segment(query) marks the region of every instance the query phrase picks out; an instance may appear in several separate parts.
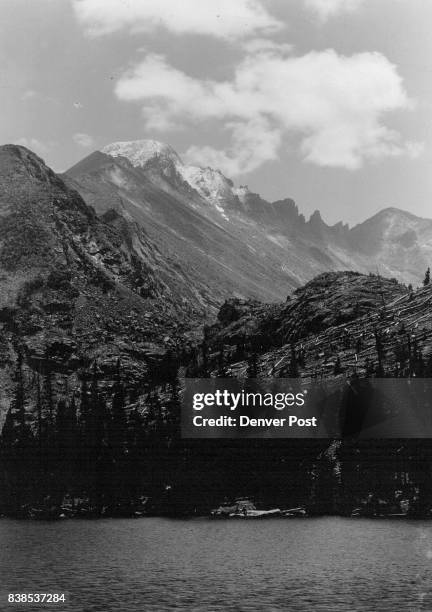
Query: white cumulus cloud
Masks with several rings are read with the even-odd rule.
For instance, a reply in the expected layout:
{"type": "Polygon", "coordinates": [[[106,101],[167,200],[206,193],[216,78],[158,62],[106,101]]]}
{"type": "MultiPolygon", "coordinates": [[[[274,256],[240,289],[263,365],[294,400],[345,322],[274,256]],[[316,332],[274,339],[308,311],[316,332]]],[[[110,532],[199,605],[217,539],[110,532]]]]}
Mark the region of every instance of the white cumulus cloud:
{"type": "Polygon", "coordinates": [[[79,146],[85,148],[89,148],[93,146],[94,144],[94,139],[89,134],[85,133],[75,133],[72,138],[75,143],[79,146]]]}
{"type": "Polygon", "coordinates": [[[391,156],[409,155],[413,157],[419,153],[421,147],[415,143],[405,143],[399,133],[387,127],[383,121],[387,112],[410,109],[412,105],[395,66],[383,54],[367,52],[346,56],[340,55],[333,50],[311,52],[301,56],[288,55],[286,49],[256,43],[240,62],[230,80],[199,80],[174,67],[162,55],[150,54],[125,73],[117,83],[115,91],[119,99],[140,103],[146,128],[162,131],[219,119],[232,138],[226,152],[210,147],[191,147],[185,155],[189,160],[215,166],[232,175],[251,171],[267,161],[276,159],[281,147],[300,141],[299,153],[307,161],[318,165],[354,169],[361,167],[365,161],[391,156]]]}
{"type": "Polygon", "coordinates": [[[228,150],[218,150],[209,146],[202,147],[192,146],[185,152],[184,158],[187,162],[197,165],[208,166],[219,169],[229,176],[233,176],[253,171],[265,162],[278,159],[278,153],[281,143],[281,133],[279,129],[273,128],[265,118],[259,118],[246,122],[236,122],[230,123],[226,126],[232,133],[232,144],[228,150]]]}
{"type": "Polygon", "coordinates": [[[73,0],[73,5],[77,18],[85,27],[88,33],[95,36],[109,34],[126,28],[133,32],[150,32],[162,27],[176,34],[203,34],[227,39],[238,38],[256,33],[267,33],[281,28],[282,24],[267,11],[260,0],[73,0]]]}
{"type": "Polygon", "coordinates": [[[305,0],[306,6],[314,11],[321,20],[325,21],[330,18],[340,14],[353,12],[360,8],[364,1],[365,0],[305,0]]]}

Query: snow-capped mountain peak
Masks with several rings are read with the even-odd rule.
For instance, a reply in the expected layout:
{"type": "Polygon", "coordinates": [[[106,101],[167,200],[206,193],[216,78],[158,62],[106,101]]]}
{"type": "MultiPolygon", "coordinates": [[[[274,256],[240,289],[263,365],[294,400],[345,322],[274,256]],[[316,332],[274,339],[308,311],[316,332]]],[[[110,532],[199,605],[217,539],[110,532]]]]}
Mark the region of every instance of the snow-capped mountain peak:
{"type": "Polygon", "coordinates": [[[101,149],[102,153],[115,157],[126,157],[134,167],[145,168],[150,161],[161,160],[163,167],[168,162],[172,163],[180,178],[192,188],[197,191],[204,200],[214,206],[223,217],[227,219],[225,206],[238,196],[231,180],[227,178],[218,170],[208,167],[202,167],[185,164],[177,153],[170,145],[154,140],[138,140],[132,141],[114,142],[101,149]]]}
{"type": "Polygon", "coordinates": [[[100,152],[115,157],[124,157],[128,159],[134,167],[144,167],[150,160],[159,159],[166,161],[171,161],[176,165],[183,166],[183,162],[177,153],[170,145],[154,140],[148,139],[143,140],[129,141],[121,141],[112,143],[102,148],[100,152]]]}

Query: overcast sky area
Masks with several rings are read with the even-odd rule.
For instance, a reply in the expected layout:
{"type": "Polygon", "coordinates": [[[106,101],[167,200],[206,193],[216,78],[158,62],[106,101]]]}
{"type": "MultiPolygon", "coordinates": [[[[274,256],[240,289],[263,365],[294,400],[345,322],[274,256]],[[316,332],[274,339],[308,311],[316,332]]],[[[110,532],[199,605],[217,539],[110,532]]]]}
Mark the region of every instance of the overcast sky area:
{"type": "Polygon", "coordinates": [[[432,217],[432,0],[0,0],[0,143],[21,143],[38,153],[55,171],[63,171],[90,153],[113,141],[152,138],[171,144],[187,163],[218,168],[238,184],[246,184],[269,201],[291,196],[307,216],[318,208],[327,222],[360,222],[385,207],[395,206],[425,217],[432,217]]]}

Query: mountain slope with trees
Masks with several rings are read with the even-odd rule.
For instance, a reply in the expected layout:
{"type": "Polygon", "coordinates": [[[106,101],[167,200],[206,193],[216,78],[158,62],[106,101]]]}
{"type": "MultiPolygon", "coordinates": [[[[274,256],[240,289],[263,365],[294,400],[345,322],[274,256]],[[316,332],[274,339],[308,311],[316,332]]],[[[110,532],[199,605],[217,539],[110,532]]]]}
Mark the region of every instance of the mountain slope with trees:
{"type": "MultiPolygon", "coordinates": [[[[121,358],[131,387],[138,387],[149,368],[158,364],[168,350],[175,350],[184,343],[184,334],[202,321],[206,313],[208,287],[196,287],[180,262],[164,257],[145,231],[110,209],[101,219],[84,202],[77,192],[70,189],[36,156],[25,148],[11,145],[0,148],[0,277],[1,281],[0,312],[1,367],[0,372],[0,408],[5,411],[9,403],[12,385],[11,378],[17,357],[21,353],[27,380],[45,371],[49,360],[52,371],[56,397],[61,398],[64,390],[77,385],[77,373],[83,365],[96,359],[109,387],[112,382],[117,358],[121,358]]],[[[36,396],[34,384],[30,395],[34,404],[36,396]]]]}

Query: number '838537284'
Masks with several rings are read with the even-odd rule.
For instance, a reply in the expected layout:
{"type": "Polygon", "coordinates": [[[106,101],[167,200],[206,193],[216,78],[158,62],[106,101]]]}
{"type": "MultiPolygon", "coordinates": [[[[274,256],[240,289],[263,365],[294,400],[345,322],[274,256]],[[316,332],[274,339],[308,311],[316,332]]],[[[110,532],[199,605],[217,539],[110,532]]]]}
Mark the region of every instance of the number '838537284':
{"type": "Polygon", "coordinates": [[[22,604],[29,603],[43,603],[47,604],[66,603],[66,597],[65,593],[7,593],[7,599],[8,603],[18,603],[22,604]]]}

